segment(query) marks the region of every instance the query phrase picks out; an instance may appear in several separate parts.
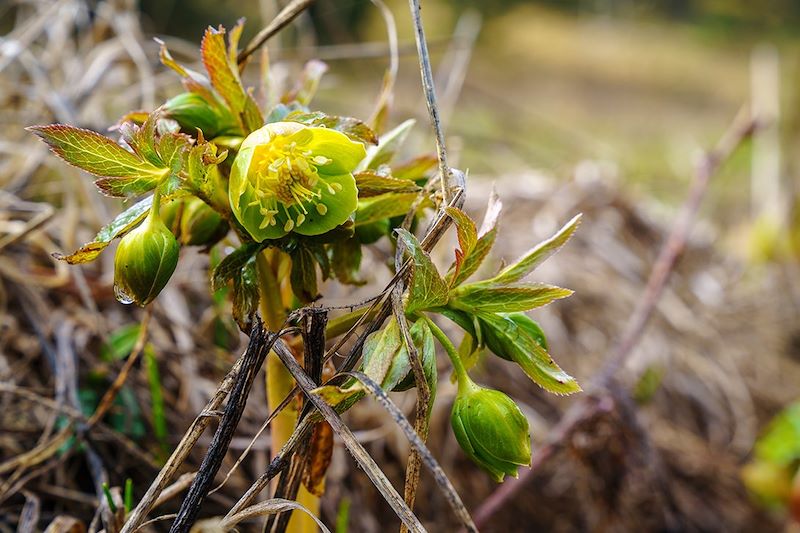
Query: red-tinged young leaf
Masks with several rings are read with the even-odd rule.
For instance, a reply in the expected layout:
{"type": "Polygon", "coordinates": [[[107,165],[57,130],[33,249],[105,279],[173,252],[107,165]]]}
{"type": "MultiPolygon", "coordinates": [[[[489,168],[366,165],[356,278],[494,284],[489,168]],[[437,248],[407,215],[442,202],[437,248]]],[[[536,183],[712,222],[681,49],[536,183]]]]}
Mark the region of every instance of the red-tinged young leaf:
{"type": "Polygon", "coordinates": [[[435,154],[426,154],[405,162],[392,166],[392,175],[399,179],[418,180],[426,177],[438,166],[438,159],[435,154]]]}
{"type": "Polygon", "coordinates": [[[533,248],[512,264],[505,268],[495,277],[485,282],[487,284],[500,285],[513,283],[518,281],[526,276],[548,258],[560,249],[570,238],[574,233],[580,224],[582,214],[578,214],[558,231],[558,232],[548,239],[540,243],[533,248]]]}
{"type": "Polygon", "coordinates": [[[458,208],[448,206],[445,210],[448,216],[452,218],[456,226],[457,233],[460,249],[455,251],[456,258],[454,262],[451,266],[446,277],[449,286],[452,287],[454,280],[458,278],[459,274],[464,262],[471,254],[477,243],[477,231],[474,223],[471,218],[458,208]]]}
{"type": "Polygon", "coordinates": [[[481,282],[460,287],[451,293],[449,305],[462,310],[474,312],[478,311],[487,312],[512,312],[525,311],[546,305],[557,299],[565,298],[571,295],[573,291],[559,287],[538,283],[520,284],[500,286],[488,286],[481,282]]]}
{"type": "MultiPolygon", "coordinates": [[[[308,126],[317,127],[324,127],[342,132],[353,140],[367,144],[377,144],[378,140],[376,134],[368,125],[356,118],[330,115],[320,112],[307,112],[301,109],[286,113],[280,120],[285,121],[297,122],[308,126]]],[[[278,107],[275,111],[286,109],[278,107]]]]}
{"type": "Polygon", "coordinates": [[[295,87],[286,93],[281,98],[281,102],[285,104],[296,102],[302,106],[308,106],[315,95],[322,77],[327,72],[328,67],[324,62],[314,59],[306,63],[302,74],[295,87]]]}
{"type": "Polygon", "coordinates": [[[263,125],[263,118],[259,109],[252,96],[243,88],[235,59],[238,40],[242,28],[240,22],[231,32],[230,49],[226,48],[224,36],[226,31],[221,26],[216,30],[210,27],[206,30],[201,45],[201,55],[213,87],[228,105],[233,113],[237,117],[244,132],[248,133],[257,129],[263,125]]]}
{"type": "Polygon", "coordinates": [[[428,253],[423,250],[418,240],[411,233],[399,227],[397,233],[399,238],[407,248],[413,260],[413,271],[408,291],[408,300],[406,306],[407,313],[438,307],[447,304],[449,289],[432,262],[428,253]]]}
{"type": "Polygon", "coordinates": [[[399,179],[388,176],[384,176],[372,171],[362,171],[354,175],[359,194],[359,198],[364,198],[378,196],[387,193],[417,193],[423,190],[412,181],[403,179],[399,179]]]}
{"type": "Polygon", "coordinates": [[[478,269],[491,250],[497,235],[497,228],[492,228],[486,233],[479,237],[472,251],[463,261],[459,270],[455,275],[450,283],[450,287],[456,287],[465,281],[475,273],[478,269]]]}
{"type": "MultiPolygon", "coordinates": [[[[388,218],[406,214],[409,210],[419,198],[419,194],[415,193],[388,193],[382,195],[362,200],[360,200],[357,209],[355,219],[355,225],[360,226],[388,218]]],[[[433,204],[426,198],[420,203],[419,208],[427,207],[433,204]]]]}
{"type": "Polygon", "coordinates": [[[486,345],[495,354],[519,365],[530,379],[549,392],[566,395],[581,391],[581,388],[575,379],[560,368],[542,345],[532,329],[520,323],[516,316],[504,316],[499,314],[482,312],[477,315],[486,345]]]}
{"type": "Polygon", "coordinates": [[[112,178],[136,178],[146,181],[158,180],[166,174],[166,170],[152,164],[96,132],[61,124],[54,124],[47,126],[34,126],[27,128],[44,140],[51,148],[53,152],[68,163],[99,177],[112,178]]]}
{"type": "Polygon", "coordinates": [[[378,169],[381,165],[390,163],[401,147],[415,123],[415,119],[409,119],[396,127],[392,130],[381,136],[377,146],[370,147],[365,158],[359,166],[359,170],[372,169],[378,169]]]}

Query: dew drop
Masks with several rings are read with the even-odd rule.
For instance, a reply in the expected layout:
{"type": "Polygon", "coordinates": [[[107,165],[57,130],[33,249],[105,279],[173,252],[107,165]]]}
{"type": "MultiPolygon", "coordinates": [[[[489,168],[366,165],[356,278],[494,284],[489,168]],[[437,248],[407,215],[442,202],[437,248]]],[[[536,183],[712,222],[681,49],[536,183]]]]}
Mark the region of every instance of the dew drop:
{"type": "Polygon", "coordinates": [[[114,286],[114,294],[117,301],[123,304],[128,305],[134,303],[134,299],[125,292],[119,285],[115,283],[114,286]]]}

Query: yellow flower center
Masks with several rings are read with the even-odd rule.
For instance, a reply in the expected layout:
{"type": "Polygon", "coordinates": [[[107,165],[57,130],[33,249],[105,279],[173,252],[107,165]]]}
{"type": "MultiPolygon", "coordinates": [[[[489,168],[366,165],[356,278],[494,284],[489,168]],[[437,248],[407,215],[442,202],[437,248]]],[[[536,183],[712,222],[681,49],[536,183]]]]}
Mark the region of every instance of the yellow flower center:
{"type": "MultiPolygon", "coordinates": [[[[260,212],[265,218],[260,224],[260,228],[276,224],[275,217],[282,208],[288,219],[283,228],[288,232],[305,221],[308,213],[307,206],[313,205],[317,213],[324,215],[327,211],[327,206],[321,202],[322,195],[318,187],[320,179],[317,167],[330,163],[329,159],[320,155],[316,155],[289,136],[280,134],[273,134],[269,142],[256,148],[251,163],[249,179],[256,192],[256,199],[250,205],[258,205],[260,212]]],[[[324,183],[330,193],[335,194],[342,187],[337,183],[324,183]]]]}

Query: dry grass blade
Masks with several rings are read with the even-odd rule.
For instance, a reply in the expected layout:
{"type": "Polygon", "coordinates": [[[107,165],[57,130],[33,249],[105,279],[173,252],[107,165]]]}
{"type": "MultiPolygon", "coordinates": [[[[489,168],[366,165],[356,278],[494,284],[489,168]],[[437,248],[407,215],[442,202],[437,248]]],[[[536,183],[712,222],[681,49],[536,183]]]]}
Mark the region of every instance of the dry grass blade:
{"type": "Polygon", "coordinates": [[[256,517],[281,513],[288,511],[298,510],[302,511],[311,516],[323,532],[330,533],[330,531],[320,519],[313,513],[306,508],[295,501],[279,498],[273,498],[248,507],[231,516],[224,518],[219,524],[221,531],[227,531],[235,527],[239,522],[256,517]]]}
{"type": "Polygon", "coordinates": [[[425,531],[422,525],[391,484],[380,468],[357,440],[350,429],[346,426],[339,415],[321,397],[311,392],[316,386],[299,365],[290,351],[282,341],[278,340],[273,349],[297,382],[299,386],[306,396],[320,412],[343,442],[359,465],[365,472],[386,501],[409,530],[416,533],[425,531]]]}
{"type": "Polygon", "coordinates": [[[414,430],[399,408],[395,405],[381,387],[365,374],[358,372],[347,373],[358,379],[387,411],[391,415],[392,419],[404,433],[414,448],[420,455],[424,463],[430,470],[436,482],[449,504],[461,521],[466,530],[472,532],[477,532],[478,530],[463,502],[443,470],[420,437],[414,430]]]}
{"type": "Polygon", "coordinates": [[[243,50],[237,55],[237,61],[241,68],[249,56],[256,51],[271,37],[287,25],[312,4],[314,0],[295,0],[284,7],[272,21],[255,36],[251,40],[243,50]]]}
{"type": "Polygon", "coordinates": [[[210,413],[218,409],[232,388],[241,369],[245,353],[233,364],[233,366],[203,410],[195,419],[183,437],[138,504],[132,511],[122,529],[120,533],[132,533],[138,529],[151,509],[156,503],[168,483],[188,456],[195,444],[212,420],[210,413]]]}

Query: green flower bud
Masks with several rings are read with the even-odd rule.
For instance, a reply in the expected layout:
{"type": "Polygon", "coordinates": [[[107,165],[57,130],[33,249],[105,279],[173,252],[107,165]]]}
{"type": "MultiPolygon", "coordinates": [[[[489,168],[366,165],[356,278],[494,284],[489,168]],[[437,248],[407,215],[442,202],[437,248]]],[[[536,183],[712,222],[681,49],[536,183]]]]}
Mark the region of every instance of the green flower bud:
{"type": "Polygon", "coordinates": [[[117,300],[123,303],[134,303],[143,306],[151,302],[161,291],[169,280],[177,265],[180,247],[174,236],[157,214],[151,211],[143,223],[122,238],[116,251],[114,266],[114,289],[117,300]]]}
{"type": "Polygon", "coordinates": [[[238,126],[234,118],[227,109],[216,103],[210,103],[198,93],[185,92],[178,95],[166,102],[164,108],[168,117],[176,120],[183,130],[193,135],[198,127],[206,137],[212,138],[218,135],[238,131],[238,126]]]}
{"type": "Polygon", "coordinates": [[[163,222],[179,238],[181,245],[192,246],[209,246],[214,244],[227,234],[229,227],[224,218],[202,200],[196,197],[190,197],[185,199],[174,200],[162,206],[160,212],[163,222]],[[180,221],[176,224],[175,217],[180,214],[180,221]]]}
{"type": "Polygon", "coordinates": [[[241,224],[256,241],[280,238],[291,232],[309,236],[324,234],[347,221],[357,207],[358,193],[352,173],[366,153],[363,144],[352,141],[342,133],[328,128],[310,127],[291,122],[274,122],[254,131],[242,142],[230,172],[229,197],[232,210],[241,224]]]}
{"type": "Polygon", "coordinates": [[[518,466],[529,466],[531,459],[531,448],[528,421],[514,401],[500,391],[480,387],[470,381],[464,386],[460,386],[451,414],[451,424],[458,443],[471,460],[488,472],[496,482],[502,482],[505,474],[516,477],[518,466]]]}

